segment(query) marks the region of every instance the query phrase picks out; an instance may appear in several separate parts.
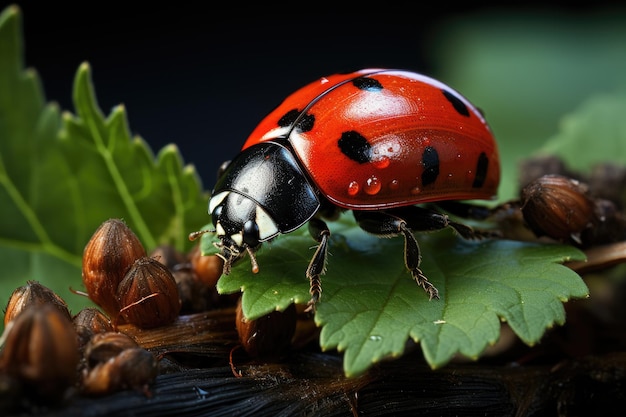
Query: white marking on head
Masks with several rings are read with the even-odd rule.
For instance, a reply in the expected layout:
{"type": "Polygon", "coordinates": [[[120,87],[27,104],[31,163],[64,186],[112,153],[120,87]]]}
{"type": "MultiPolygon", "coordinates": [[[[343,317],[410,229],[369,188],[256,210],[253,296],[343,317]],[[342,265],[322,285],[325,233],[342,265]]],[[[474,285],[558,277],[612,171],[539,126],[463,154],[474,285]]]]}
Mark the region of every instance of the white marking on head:
{"type": "Polygon", "coordinates": [[[240,247],[242,246],[243,242],[243,234],[244,233],[240,232],[239,233],[231,235],[230,237],[235,244],[240,247]]]}
{"type": "Polygon", "coordinates": [[[209,202],[208,210],[209,214],[212,214],[215,209],[227,196],[230,192],[229,191],[225,191],[212,196],[209,202]]]}
{"type": "Polygon", "coordinates": [[[255,220],[258,226],[259,230],[259,240],[264,241],[276,236],[279,232],[278,228],[276,224],[269,214],[261,207],[257,205],[256,209],[255,220]]]}
{"type": "Polygon", "coordinates": [[[226,233],[224,229],[221,225],[219,221],[216,225],[216,235],[219,236],[225,236],[226,233]]]}

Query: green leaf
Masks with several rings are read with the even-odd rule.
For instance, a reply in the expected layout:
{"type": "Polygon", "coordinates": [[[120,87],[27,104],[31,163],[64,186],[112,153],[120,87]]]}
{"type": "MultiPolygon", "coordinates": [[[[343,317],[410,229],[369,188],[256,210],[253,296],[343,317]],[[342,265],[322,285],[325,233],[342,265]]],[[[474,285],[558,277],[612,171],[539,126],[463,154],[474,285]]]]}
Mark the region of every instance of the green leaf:
{"type": "Polygon", "coordinates": [[[560,124],[560,131],[546,142],[544,146],[540,148],[539,153],[560,156],[571,167],[582,172],[589,171],[595,164],[611,162],[626,167],[626,117],[626,94],[603,94],[591,97],[585,101],[573,112],[564,116],[560,124]]]}
{"type": "Polygon", "coordinates": [[[45,103],[41,84],[34,70],[24,70],[21,36],[21,15],[17,6],[10,6],[0,16],[0,202],[0,262],[11,267],[4,268],[0,282],[0,303],[5,304],[12,291],[28,279],[37,280],[56,291],[75,310],[89,304],[88,300],[72,293],[69,287],[81,289],[81,268],[83,249],[93,233],[101,223],[110,218],[122,218],[138,236],[148,251],[160,244],[171,244],[183,252],[191,248],[187,235],[202,226],[207,220],[206,207],[207,197],[193,166],[185,166],[176,145],[165,146],[155,157],[144,139],[130,136],[124,108],[118,105],[106,118],[98,107],[88,64],[82,64],[76,75],[74,87],[75,115],[68,112],[61,113],[56,105],[45,103]]]}
{"type": "MultiPolygon", "coordinates": [[[[427,295],[412,279],[403,262],[403,238],[379,239],[360,230],[352,220],[345,216],[339,222],[330,224],[332,233],[328,271],[323,277],[323,293],[314,319],[321,328],[320,344],[323,349],[336,349],[344,352],[344,369],[347,376],[358,376],[379,360],[402,355],[409,338],[420,342],[426,360],[433,367],[441,367],[458,353],[476,359],[488,345],[497,342],[500,332],[500,322],[504,319],[525,343],[532,344],[539,340],[547,328],[565,322],[564,302],[571,298],[587,297],[587,287],[577,274],[559,263],[569,260],[584,259],[584,255],[573,247],[558,245],[542,245],[500,240],[464,241],[448,230],[427,234],[416,234],[423,254],[422,269],[439,290],[441,299],[429,301],[427,295]]],[[[309,299],[309,283],[304,273],[312,254],[312,240],[303,228],[289,235],[282,236],[264,247],[258,252],[259,274],[251,274],[249,263],[244,260],[218,281],[218,290],[223,293],[243,291],[242,306],[245,315],[250,318],[260,317],[274,310],[284,310],[291,302],[306,303],[309,299]]]]}

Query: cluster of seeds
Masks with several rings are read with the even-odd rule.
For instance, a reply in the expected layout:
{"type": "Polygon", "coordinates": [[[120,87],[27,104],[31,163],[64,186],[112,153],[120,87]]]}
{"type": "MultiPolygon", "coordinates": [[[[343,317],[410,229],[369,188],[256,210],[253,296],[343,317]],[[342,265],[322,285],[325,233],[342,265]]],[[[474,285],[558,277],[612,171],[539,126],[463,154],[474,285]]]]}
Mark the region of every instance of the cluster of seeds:
{"type": "Polygon", "coordinates": [[[241,312],[240,297],[218,295],[215,287],[222,270],[222,260],[216,256],[202,256],[197,245],[187,254],[179,253],[169,246],[159,246],[148,255],[137,237],[125,223],[118,219],[108,219],[97,229],[84,249],[82,276],[87,295],[98,307],[87,307],[72,316],[65,301],[50,289],[36,281],[29,281],[12,293],[5,310],[5,331],[0,342],[0,409],[13,410],[25,407],[59,405],[76,395],[100,396],[129,388],[150,395],[150,387],[160,372],[161,355],[143,346],[133,337],[135,333],[168,326],[185,325],[181,317],[219,308],[233,309],[233,329],[239,332],[240,344],[251,358],[262,356],[277,358],[289,348],[296,327],[296,310],[294,305],[284,313],[277,312],[256,320],[247,320],[241,312]]]}
{"type": "Polygon", "coordinates": [[[50,289],[35,281],[31,281],[14,291],[8,303],[5,316],[4,346],[0,355],[0,377],[11,390],[18,394],[12,398],[16,403],[4,405],[9,409],[30,403],[40,405],[60,404],[77,392],[89,395],[100,395],[127,388],[146,390],[148,385],[155,379],[158,364],[153,354],[142,348],[129,337],[116,331],[108,318],[97,309],[88,307],[72,317],[65,302],[50,289]]]}

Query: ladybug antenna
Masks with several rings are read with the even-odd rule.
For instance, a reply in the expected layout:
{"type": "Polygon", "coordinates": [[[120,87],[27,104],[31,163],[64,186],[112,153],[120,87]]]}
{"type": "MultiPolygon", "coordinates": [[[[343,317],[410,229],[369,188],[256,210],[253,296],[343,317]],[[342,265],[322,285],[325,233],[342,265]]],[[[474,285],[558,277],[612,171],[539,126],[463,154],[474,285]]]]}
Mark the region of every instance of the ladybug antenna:
{"type": "Polygon", "coordinates": [[[250,258],[252,266],[252,272],[256,274],[257,273],[259,272],[259,268],[258,263],[255,256],[254,252],[249,246],[245,248],[250,258]]]}
{"type": "Polygon", "coordinates": [[[202,230],[193,232],[189,234],[189,237],[188,237],[190,241],[193,241],[197,239],[206,233],[215,233],[215,230],[205,229],[207,230],[202,230]]]}

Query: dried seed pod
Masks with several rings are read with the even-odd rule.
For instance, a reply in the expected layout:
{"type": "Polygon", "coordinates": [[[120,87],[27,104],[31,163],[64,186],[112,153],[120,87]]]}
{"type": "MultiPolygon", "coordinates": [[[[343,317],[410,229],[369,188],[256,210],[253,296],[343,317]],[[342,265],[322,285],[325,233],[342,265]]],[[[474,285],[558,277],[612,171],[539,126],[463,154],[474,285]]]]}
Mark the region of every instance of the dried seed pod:
{"type": "Polygon", "coordinates": [[[110,320],[97,308],[89,307],[81,310],[72,318],[72,321],[75,329],[79,337],[79,343],[81,352],[87,344],[96,334],[113,331],[113,326],[110,320]]]}
{"type": "Polygon", "coordinates": [[[192,268],[199,279],[206,286],[210,288],[214,288],[223,271],[223,267],[224,263],[223,259],[215,255],[208,255],[202,256],[199,245],[196,245],[190,253],[190,259],[192,266],[192,268]]]}
{"type": "Polygon", "coordinates": [[[626,166],[608,162],[595,165],[592,170],[587,181],[592,195],[597,198],[608,200],[614,203],[618,208],[622,209],[626,208],[626,166]]]}
{"type": "Polygon", "coordinates": [[[10,375],[0,372],[0,409],[4,414],[2,415],[19,415],[18,411],[20,408],[23,396],[23,387],[21,381],[10,375]]]}
{"type": "Polygon", "coordinates": [[[587,242],[594,245],[618,242],[626,240],[626,213],[618,209],[617,204],[612,201],[598,198],[594,200],[595,206],[595,216],[597,220],[594,227],[583,233],[583,242],[587,242]]]}
{"type": "Polygon", "coordinates": [[[29,280],[26,285],[21,286],[14,290],[7,304],[5,311],[4,323],[6,327],[17,315],[22,311],[29,306],[33,305],[40,306],[44,304],[49,304],[56,308],[56,309],[70,320],[71,316],[68,307],[65,301],[52,290],[36,281],[29,280]]]}
{"type": "Polygon", "coordinates": [[[190,268],[184,268],[172,272],[178,288],[178,292],[181,300],[181,314],[190,314],[209,310],[211,306],[216,304],[217,292],[215,288],[207,287],[190,268]]]}
{"type": "Polygon", "coordinates": [[[161,245],[151,253],[151,257],[157,260],[166,266],[171,271],[176,283],[181,302],[180,314],[188,314],[207,310],[211,303],[211,293],[198,278],[192,269],[192,265],[189,259],[169,245],[161,245]]]}
{"type": "Polygon", "coordinates": [[[102,395],[125,389],[133,389],[148,393],[148,387],[156,378],[158,371],[158,363],[153,354],[142,348],[132,348],[124,350],[107,361],[99,364],[85,374],[82,383],[82,392],[91,395],[102,395]]]}
{"type": "Polygon", "coordinates": [[[170,245],[161,245],[156,248],[150,253],[150,257],[157,260],[166,266],[171,270],[175,269],[182,265],[189,264],[185,256],[170,245]]]}
{"type": "Polygon", "coordinates": [[[96,308],[92,307],[88,307],[79,311],[72,319],[76,329],[86,328],[90,330],[93,335],[100,333],[113,331],[113,327],[109,318],[96,308]]]}
{"type": "Polygon", "coordinates": [[[90,367],[93,367],[100,363],[103,363],[118,355],[125,350],[140,347],[131,337],[123,333],[111,331],[112,332],[96,333],[86,346],[84,355],[90,367]]]}
{"type": "Polygon", "coordinates": [[[588,187],[583,183],[567,177],[558,175],[545,175],[530,183],[521,190],[521,210],[527,225],[538,236],[547,236],[560,241],[568,241],[582,246],[581,233],[595,225],[596,221],[594,203],[588,193],[588,187]]]}
{"type": "Polygon", "coordinates": [[[176,282],[170,270],[154,258],[144,257],[135,261],[118,287],[118,302],[121,307],[120,314],[130,323],[142,328],[152,328],[171,323],[178,317],[181,307],[181,303],[176,282]]]}
{"type": "Polygon", "coordinates": [[[120,308],[117,297],[117,289],[119,284],[132,264],[138,259],[146,256],[146,251],[137,237],[129,227],[122,221],[118,219],[108,219],[95,232],[86,246],[83,254],[82,279],[90,299],[103,308],[106,313],[114,320],[118,317],[120,308]]]}
{"type": "Polygon", "coordinates": [[[249,320],[244,316],[240,299],[237,305],[236,312],[236,326],[241,344],[248,354],[253,357],[274,358],[278,358],[286,353],[291,346],[291,342],[295,332],[297,317],[295,305],[291,304],[288,308],[283,311],[274,311],[267,315],[253,320],[249,320]]]}
{"type": "Polygon", "coordinates": [[[24,392],[32,396],[34,401],[46,403],[56,403],[62,400],[69,389],[73,386],[77,379],[77,368],[79,359],[77,335],[69,318],[50,304],[44,304],[40,306],[28,306],[15,319],[12,326],[7,331],[4,347],[0,355],[0,370],[22,382],[25,387],[24,392]]]}

